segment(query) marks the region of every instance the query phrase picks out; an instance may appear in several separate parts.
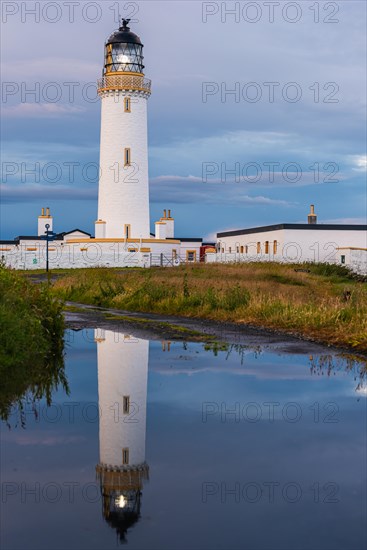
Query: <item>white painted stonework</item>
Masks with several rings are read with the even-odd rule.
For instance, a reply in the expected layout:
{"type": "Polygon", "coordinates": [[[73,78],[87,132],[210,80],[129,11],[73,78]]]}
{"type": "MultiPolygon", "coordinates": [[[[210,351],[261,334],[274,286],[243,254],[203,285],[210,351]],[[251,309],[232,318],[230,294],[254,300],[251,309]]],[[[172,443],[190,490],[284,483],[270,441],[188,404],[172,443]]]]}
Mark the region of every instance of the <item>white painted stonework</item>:
{"type": "Polygon", "coordinates": [[[100,464],[107,466],[123,466],[122,449],[127,448],[129,452],[129,467],[145,463],[146,413],[149,342],[138,338],[106,330],[95,330],[95,338],[97,342],[99,410],[100,416],[99,424],[100,464]],[[123,402],[123,396],[128,396],[130,401],[130,409],[128,413],[124,413],[123,402]]]}
{"type": "Polygon", "coordinates": [[[106,91],[101,96],[101,129],[100,152],[100,174],[98,200],[98,219],[105,222],[104,238],[125,238],[124,225],[130,225],[130,237],[137,238],[147,238],[150,234],[148,165],[147,134],[147,95],[136,91],[133,95],[125,90],[106,91]],[[124,166],[124,152],[126,148],[130,148],[131,166],[124,166]],[[131,97],[131,112],[124,112],[124,97],[131,97]]]}
{"type": "Polygon", "coordinates": [[[322,225],[316,225],[306,229],[282,229],[256,232],[255,228],[252,233],[232,236],[220,236],[217,240],[217,254],[207,254],[207,262],[269,261],[288,262],[321,262],[342,264],[342,253],[340,249],[345,247],[350,248],[353,242],[353,247],[361,249],[359,253],[344,254],[345,264],[361,273],[367,273],[367,267],[363,258],[365,257],[363,250],[366,250],[367,242],[367,232],[363,230],[351,229],[347,230],[341,226],[330,229],[322,229],[322,225]]]}

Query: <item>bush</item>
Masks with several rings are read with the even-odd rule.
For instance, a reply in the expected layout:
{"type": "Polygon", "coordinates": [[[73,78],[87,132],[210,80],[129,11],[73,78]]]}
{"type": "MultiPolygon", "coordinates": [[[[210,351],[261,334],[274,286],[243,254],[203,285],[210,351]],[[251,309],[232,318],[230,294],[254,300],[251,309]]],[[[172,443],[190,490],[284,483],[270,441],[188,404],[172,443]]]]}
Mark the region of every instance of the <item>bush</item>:
{"type": "Polygon", "coordinates": [[[47,400],[51,400],[51,389],[57,381],[63,379],[63,342],[64,322],[61,303],[51,295],[49,290],[46,286],[34,285],[15,272],[0,266],[0,291],[2,298],[0,305],[0,374],[2,381],[0,396],[0,417],[6,419],[13,404],[17,402],[21,405],[22,399],[29,390],[37,399],[41,396],[46,396],[47,400]]]}

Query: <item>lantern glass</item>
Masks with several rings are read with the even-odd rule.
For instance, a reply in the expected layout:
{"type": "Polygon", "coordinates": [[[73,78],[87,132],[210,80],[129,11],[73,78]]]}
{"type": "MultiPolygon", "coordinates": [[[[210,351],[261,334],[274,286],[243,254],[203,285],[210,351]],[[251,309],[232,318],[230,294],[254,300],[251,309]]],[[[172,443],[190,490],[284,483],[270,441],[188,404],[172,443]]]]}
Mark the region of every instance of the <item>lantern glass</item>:
{"type": "Polygon", "coordinates": [[[105,58],[105,69],[106,73],[120,72],[137,73],[142,73],[144,68],[143,61],[142,45],[133,43],[111,43],[106,45],[105,58]]]}

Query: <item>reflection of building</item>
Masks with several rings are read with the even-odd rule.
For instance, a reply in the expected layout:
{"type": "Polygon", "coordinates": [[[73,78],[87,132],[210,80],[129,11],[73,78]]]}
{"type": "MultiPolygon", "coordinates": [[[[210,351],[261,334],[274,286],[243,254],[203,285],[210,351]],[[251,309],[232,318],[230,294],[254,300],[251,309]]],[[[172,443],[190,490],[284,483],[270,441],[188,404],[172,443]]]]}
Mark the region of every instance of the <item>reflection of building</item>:
{"type": "Polygon", "coordinates": [[[145,459],[147,381],[149,342],[110,331],[96,331],[95,338],[97,345],[98,369],[98,388],[100,415],[99,435],[100,451],[100,461],[96,468],[97,476],[101,488],[104,518],[117,532],[123,541],[127,529],[139,519],[143,481],[148,479],[149,469],[145,459]]]}

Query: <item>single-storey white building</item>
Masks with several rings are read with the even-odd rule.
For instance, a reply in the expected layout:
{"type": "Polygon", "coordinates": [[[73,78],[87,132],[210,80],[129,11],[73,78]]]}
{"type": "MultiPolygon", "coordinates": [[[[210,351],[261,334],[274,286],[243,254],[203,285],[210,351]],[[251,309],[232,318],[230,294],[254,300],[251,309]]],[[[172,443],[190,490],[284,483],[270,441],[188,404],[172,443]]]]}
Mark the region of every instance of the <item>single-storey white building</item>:
{"type": "MultiPolygon", "coordinates": [[[[171,212],[165,210],[163,215],[155,225],[157,234],[150,234],[148,238],[137,239],[133,238],[94,238],[90,233],[77,229],[68,232],[54,233],[53,238],[49,243],[48,249],[49,255],[49,265],[50,269],[65,268],[96,267],[100,266],[113,267],[125,267],[176,266],[183,262],[192,262],[199,261],[202,242],[202,238],[174,238],[174,220],[171,216],[171,212]]],[[[53,232],[53,219],[48,208],[42,208],[41,214],[38,218],[38,235],[28,236],[19,236],[12,240],[0,240],[0,258],[5,265],[17,269],[44,269],[46,265],[46,245],[45,234],[46,230],[53,232]]]]}
{"type": "Polygon", "coordinates": [[[207,261],[214,262],[268,261],[287,262],[321,262],[336,263],[349,266],[354,270],[360,273],[367,273],[367,225],[335,224],[323,224],[317,223],[317,218],[312,204],[311,211],[308,216],[308,224],[285,223],[217,233],[217,252],[213,254],[207,254],[207,261]]]}

